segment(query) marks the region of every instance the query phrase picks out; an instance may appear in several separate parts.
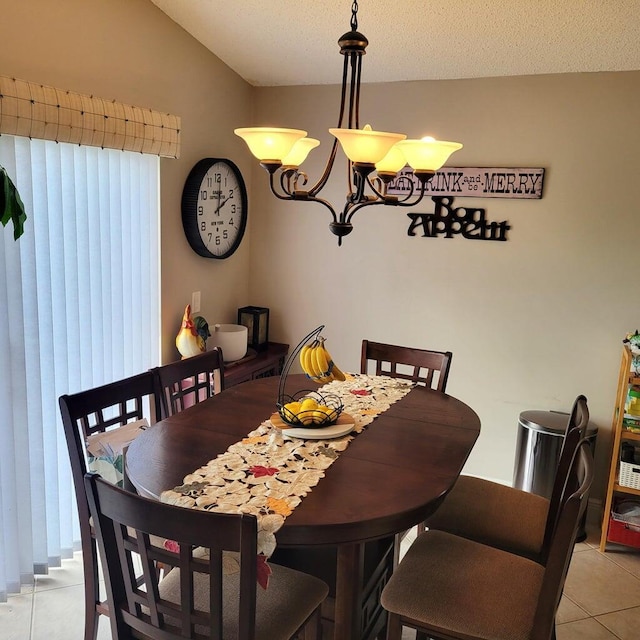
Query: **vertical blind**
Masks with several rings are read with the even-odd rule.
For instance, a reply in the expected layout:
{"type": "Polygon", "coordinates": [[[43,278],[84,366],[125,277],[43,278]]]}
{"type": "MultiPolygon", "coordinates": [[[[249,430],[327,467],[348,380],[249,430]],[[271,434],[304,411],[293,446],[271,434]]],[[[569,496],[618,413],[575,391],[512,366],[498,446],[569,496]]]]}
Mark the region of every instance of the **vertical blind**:
{"type": "Polygon", "coordinates": [[[72,393],[141,372],[159,363],[160,346],[159,313],[159,157],[151,155],[0,135],[0,165],[5,167],[21,195],[28,216],[24,234],[17,242],[8,228],[0,231],[0,602],[33,580],[34,573],[45,573],[78,547],[79,534],[70,469],[57,400],[64,393],[72,393]]]}

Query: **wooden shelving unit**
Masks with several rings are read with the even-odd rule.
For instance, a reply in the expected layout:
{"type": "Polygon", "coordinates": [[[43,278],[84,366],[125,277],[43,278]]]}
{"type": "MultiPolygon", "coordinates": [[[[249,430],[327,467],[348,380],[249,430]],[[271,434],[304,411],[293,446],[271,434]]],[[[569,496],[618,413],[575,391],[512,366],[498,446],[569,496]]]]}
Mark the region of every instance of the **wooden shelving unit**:
{"type": "Polygon", "coordinates": [[[631,372],[631,353],[628,347],[624,344],[622,354],[615,405],[612,421],[613,442],[609,477],[602,523],[600,547],[600,551],[604,552],[609,538],[610,517],[615,496],[622,494],[640,497],[640,490],[620,485],[618,481],[619,473],[620,450],[623,441],[634,441],[640,443],[640,433],[633,432],[626,429],[623,424],[624,411],[629,387],[633,385],[640,386],[640,377],[631,372]]]}

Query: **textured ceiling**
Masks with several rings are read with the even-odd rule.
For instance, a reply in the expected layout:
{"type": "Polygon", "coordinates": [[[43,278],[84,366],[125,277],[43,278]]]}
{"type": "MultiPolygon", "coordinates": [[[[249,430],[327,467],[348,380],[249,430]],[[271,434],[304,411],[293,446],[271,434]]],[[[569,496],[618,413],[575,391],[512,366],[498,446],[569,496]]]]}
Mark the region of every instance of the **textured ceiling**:
{"type": "MultiPolygon", "coordinates": [[[[363,82],[483,77],[556,73],[633,70],[640,69],[640,0],[359,0],[358,28],[370,42],[363,68],[363,82]]],[[[350,28],[351,0],[150,0],[251,84],[258,86],[314,84],[339,84],[343,65],[336,40],[350,28]]]]}

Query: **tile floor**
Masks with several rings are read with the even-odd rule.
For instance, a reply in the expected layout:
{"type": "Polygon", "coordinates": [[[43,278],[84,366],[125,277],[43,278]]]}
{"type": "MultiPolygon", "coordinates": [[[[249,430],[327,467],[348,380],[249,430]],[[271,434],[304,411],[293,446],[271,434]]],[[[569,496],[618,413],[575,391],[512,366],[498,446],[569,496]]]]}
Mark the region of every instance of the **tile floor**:
{"type": "MultiPolygon", "coordinates": [[[[605,555],[598,551],[599,533],[596,529],[590,531],[586,541],[577,545],[575,551],[557,618],[557,640],[638,640],[640,636],[640,551],[611,545],[605,555]]],[[[52,570],[49,576],[39,576],[33,586],[24,589],[22,594],[10,597],[8,603],[0,603],[0,640],[83,640],[83,592],[81,559],[77,553],[75,559],[63,561],[62,568],[52,570]]],[[[110,636],[107,620],[101,619],[98,640],[108,640],[110,636]]]]}

